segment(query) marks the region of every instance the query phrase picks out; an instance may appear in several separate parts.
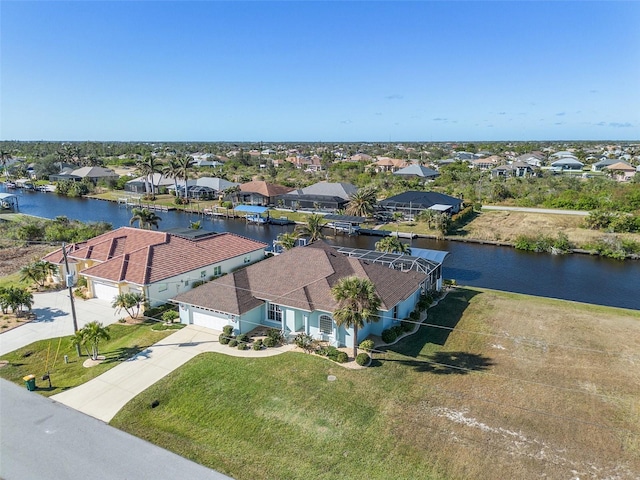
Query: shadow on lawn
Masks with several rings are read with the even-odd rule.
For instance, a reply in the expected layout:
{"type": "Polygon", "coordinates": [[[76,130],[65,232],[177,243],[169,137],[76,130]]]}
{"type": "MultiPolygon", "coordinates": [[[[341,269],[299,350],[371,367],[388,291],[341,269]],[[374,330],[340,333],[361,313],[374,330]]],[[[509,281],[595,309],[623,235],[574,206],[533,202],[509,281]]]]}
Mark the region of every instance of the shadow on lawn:
{"type": "Polygon", "coordinates": [[[445,345],[449,336],[461,319],[472,298],[481,292],[459,288],[449,292],[446,297],[439,304],[428,311],[428,317],[416,333],[409,335],[397,343],[380,349],[380,350],[398,353],[402,355],[416,358],[421,356],[425,356],[422,352],[429,343],[441,346],[445,345]]]}
{"type": "Polygon", "coordinates": [[[420,355],[416,360],[392,359],[379,359],[380,364],[387,362],[398,362],[404,365],[414,368],[415,371],[431,373],[439,375],[446,375],[455,374],[462,375],[470,373],[474,371],[483,371],[487,370],[494,365],[493,361],[489,358],[483,355],[464,352],[437,352],[431,355],[420,355]]]}

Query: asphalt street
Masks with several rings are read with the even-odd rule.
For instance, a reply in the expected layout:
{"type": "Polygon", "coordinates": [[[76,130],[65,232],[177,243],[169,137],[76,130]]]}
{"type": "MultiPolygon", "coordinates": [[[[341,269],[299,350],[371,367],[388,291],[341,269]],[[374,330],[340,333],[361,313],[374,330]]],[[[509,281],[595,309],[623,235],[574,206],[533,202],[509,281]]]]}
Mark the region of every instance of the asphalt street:
{"type": "Polygon", "coordinates": [[[107,425],[102,422],[0,378],[0,477],[4,480],[85,480],[90,477],[105,480],[185,479],[194,480],[221,480],[230,478],[107,425]]]}

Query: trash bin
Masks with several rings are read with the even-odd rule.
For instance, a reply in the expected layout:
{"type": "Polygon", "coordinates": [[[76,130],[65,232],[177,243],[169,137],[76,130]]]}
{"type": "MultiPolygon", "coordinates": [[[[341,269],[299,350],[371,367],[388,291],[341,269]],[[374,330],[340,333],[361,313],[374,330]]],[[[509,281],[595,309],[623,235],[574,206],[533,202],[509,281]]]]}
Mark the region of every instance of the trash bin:
{"type": "Polygon", "coordinates": [[[29,391],[35,391],[36,387],[36,382],[35,377],[32,373],[31,375],[24,376],[23,379],[25,382],[26,386],[29,391]]]}

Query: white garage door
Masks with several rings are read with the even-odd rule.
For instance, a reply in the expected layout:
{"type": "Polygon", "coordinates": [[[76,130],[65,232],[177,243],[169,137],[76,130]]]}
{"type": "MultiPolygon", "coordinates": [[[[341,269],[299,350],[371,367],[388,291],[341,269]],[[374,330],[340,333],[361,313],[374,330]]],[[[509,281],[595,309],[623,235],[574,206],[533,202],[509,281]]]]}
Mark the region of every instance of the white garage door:
{"type": "Polygon", "coordinates": [[[198,312],[193,312],[193,324],[216,330],[221,331],[225,325],[229,324],[229,321],[225,318],[219,318],[215,317],[210,314],[198,312]]]}
{"type": "Polygon", "coordinates": [[[93,287],[95,297],[101,299],[105,300],[109,302],[113,302],[114,297],[116,297],[119,293],[118,287],[112,285],[94,282],[93,287]]]}

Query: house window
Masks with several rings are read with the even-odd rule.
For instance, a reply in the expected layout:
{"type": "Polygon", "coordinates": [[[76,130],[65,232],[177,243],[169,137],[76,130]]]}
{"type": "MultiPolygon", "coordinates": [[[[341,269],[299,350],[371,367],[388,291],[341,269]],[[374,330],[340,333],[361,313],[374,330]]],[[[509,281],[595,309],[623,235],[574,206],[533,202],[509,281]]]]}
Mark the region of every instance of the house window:
{"type": "Polygon", "coordinates": [[[202,279],[204,279],[206,276],[206,270],[202,270],[200,274],[202,279]]]}
{"type": "Polygon", "coordinates": [[[327,315],[321,315],[319,318],[320,332],[324,334],[328,334],[329,335],[333,333],[333,321],[331,317],[327,315]]]}
{"type": "Polygon", "coordinates": [[[168,289],[168,285],[165,283],[161,284],[159,284],[158,289],[159,292],[162,292],[167,290],[168,289]]]}
{"type": "Polygon", "coordinates": [[[398,305],[395,305],[393,309],[393,319],[397,319],[398,317],[398,305]]]}
{"type": "Polygon", "coordinates": [[[251,257],[250,255],[246,255],[244,258],[244,263],[250,263],[251,261],[251,257]]]}
{"type": "Polygon", "coordinates": [[[219,276],[223,273],[222,272],[221,266],[215,266],[214,269],[214,276],[219,276]]]}
{"type": "Polygon", "coordinates": [[[269,303],[268,308],[268,319],[275,322],[281,323],[282,321],[282,309],[279,305],[271,303],[269,303]]]}

